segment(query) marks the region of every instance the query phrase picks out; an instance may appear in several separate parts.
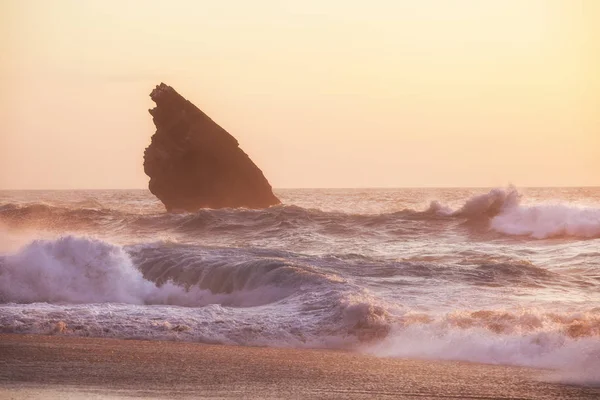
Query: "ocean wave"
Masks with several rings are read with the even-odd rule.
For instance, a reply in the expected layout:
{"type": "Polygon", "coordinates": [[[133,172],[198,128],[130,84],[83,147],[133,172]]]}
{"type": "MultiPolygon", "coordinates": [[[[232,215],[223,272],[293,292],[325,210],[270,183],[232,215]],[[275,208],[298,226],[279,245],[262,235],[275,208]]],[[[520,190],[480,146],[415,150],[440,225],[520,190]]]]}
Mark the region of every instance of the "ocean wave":
{"type": "Polygon", "coordinates": [[[600,237],[600,208],[584,207],[567,203],[522,205],[522,195],[514,188],[492,190],[488,193],[474,196],[466,200],[463,205],[455,209],[434,200],[424,211],[406,209],[384,214],[351,214],[340,212],[327,212],[316,209],[307,209],[292,205],[280,205],[261,210],[235,209],[201,210],[195,213],[173,214],[163,213],[155,214],[128,212],[104,208],[50,205],[45,203],[22,204],[10,203],[0,205],[0,221],[12,227],[32,227],[48,229],[84,231],[102,230],[140,232],[152,232],[158,229],[178,235],[218,234],[231,236],[253,234],[259,232],[264,236],[279,235],[285,232],[296,231],[301,232],[310,231],[334,237],[391,235],[395,237],[418,234],[433,234],[441,229],[451,229],[455,227],[454,221],[467,221],[466,228],[473,228],[480,233],[490,230],[499,234],[539,239],[554,238],[578,238],[587,239],[600,237]]]}
{"type": "Polygon", "coordinates": [[[109,223],[119,221],[123,221],[123,215],[119,211],[102,208],[91,208],[74,205],[70,207],[66,206],[54,205],[46,203],[29,203],[25,204],[11,203],[0,204],[0,221],[11,227],[22,228],[28,228],[61,229],[82,230],[98,228],[109,223]]]}
{"type": "Polygon", "coordinates": [[[583,287],[587,290],[597,286],[595,271],[569,274],[548,270],[524,260],[486,256],[469,256],[458,264],[451,262],[446,264],[438,260],[415,262],[346,254],[316,255],[312,256],[279,250],[257,248],[211,247],[165,241],[120,246],[98,239],[68,235],[56,239],[34,240],[15,253],[0,256],[0,301],[24,303],[39,302],[80,304],[110,302],[136,304],[162,304],[186,306],[203,306],[209,304],[245,307],[272,303],[293,295],[334,291],[351,291],[383,283],[375,280],[383,279],[386,287],[455,284],[479,287],[531,288],[550,287],[565,289],[583,287]]]}
{"type": "Polygon", "coordinates": [[[314,267],[296,262],[285,252],[252,250],[232,248],[206,248],[190,245],[168,244],[160,242],[133,246],[126,248],[137,269],[143,274],[144,278],[160,286],[170,282],[190,290],[196,288],[209,291],[215,295],[221,295],[220,304],[245,306],[269,303],[305,290],[316,290],[323,286],[329,288],[346,283],[339,275],[323,272],[314,267]],[[249,293],[253,293],[253,301],[230,301],[241,293],[247,297],[249,293]]]}
{"type": "Polygon", "coordinates": [[[4,332],[61,333],[123,337],[168,338],[172,334],[200,329],[202,338],[215,342],[246,344],[267,344],[275,335],[301,343],[326,342],[344,346],[351,342],[372,340],[384,336],[389,329],[390,315],[382,303],[363,288],[350,284],[335,274],[325,273],[307,265],[296,265],[288,260],[271,258],[248,259],[248,255],[231,249],[219,249],[212,251],[166,243],[137,245],[126,248],[95,239],[67,236],[54,240],[35,240],[16,253],[0,258],[0,298],[1,304],[0,327],[4,332]],[[156,315],[185,314],[184,322],[155,325],[156,315]],[[97,323],[98,312],[89,310],[109,310],[101,325],[97,323]],[[31,309],[30,316],[10,314],[14,309],[31,309]],[[226,322],[218,318],[219,314],[228,315],[226,322]],[[121,310],[123,315],[112,313],[115,308],[121,310]],[[164,327],[173,325],[173,330],[164,327]],[[214,325],[206,326],[212,320],[214,325]]]}
{"type": "Polygon", "coordinates": [[[586,207],[573,204],[544,204],[526,205],[520,204],[523,196],[513,187],[506,189],[493,189],[488,194],[477,195],[467,200],[464,205],[455,210],[443,205],[436,201],[432,203],[428,211],[439,215],[466,219],[473,222],[486,222],[493,231],[512,236],[526,236],[536,239],[559,238],[600,238],[600,208],[586,207]]]}
{"type": "Polygon", "coordinates": [[[565,283],[572,278],[560,275],[559,274],[537,266],[528,261],[512,261],[510,262],[488,262],[478,265],[473,269],[466,272],[465,281],[478,285],[489,286],[493,286],[516,287],[520,286],[533,287],[540,287],[557,283],[561,281],[565,283]]]}
{"type": "MultiPolygon", "coordinates": [[[[526,262],[509,262],[483,257],[462,268],[448,268],[435,264],[397,262],[393,264],[363,256],[329,257],[309,257],[277,250],[200,247],[170,242],[157,242],[123,247],[96,239],[67,236],[53,240],[35,240],[15,253],[0,257],[0,332],[196,341],[245,345],[334,348],[352,349],[387,356],[447,359],[553,368],[586,364],[586,370],[600,366],[600,308],[554,311],[530,307],[457,309],[447,311],[437,308],[402,305],[402,295],[413,296],[417,287],[401,287],[399,296],[383,297],[365,287],[365,268],[385,279],[396,276],[420,278],[417,282],[437,282],[430,294],[445,286],[438,279],[455,280],[459,285],[493,286],[501,282],[507,287],[565,280],[555,273],[526,262]]],[[[584,382],[597,382],[598,378],[587,374],[584,382]]]]}
{"type": "Polygon", "coordinates": [[[172,285],[165,286],[162,290],[143,278],[141,273],[133,266],[129,257],[122,248],[99,240],[68,236],[53,240],[35,240],[15,254],[2,257],[0,264],[0,299],[4,302],[32,303],[37,302],[60,303],[88,303],[115,302],[135,304],[166,301],[172,296],[181,296],[183,292],[172,285]]]}
{"type": "Polygon", "coordinates": [[[507,189],[496,188],[485,194],[476,195],[466,200],[464,204],[459,208],[455,210],[443,204],[436,200],[432,202],[427,210],[424,214],[429,215],[431,214],[439,216],[457,217],[469,219],[488,218],[492,218],[500,214],[505,210],[514,207],[518,205],[522,196],[515,188],[511,187],[507,189]]]}
{"type": "MultiPolygon", "coordinates": [[[[354,320],[356,326],[379,326],[378,321],[393,321],[398,314],[398,308],[369,293],[367,286],[371,277],[393,278],[398,277],[434,279],[438,286],[443,279],[460,285],[491,286],[537,286],[558,282],[567,285],[570,278],[523,261],[494,260],[488,257],[473,259],[469,265],[447,267],[433,263],[388,262],[366,257],[309,257],[287,252],[264,249],[213,248],[160,242],[123,247],[93,238],[65,236],[54,240],[35,240],[13,254],[0,256],[0,300],[4,303],[88,304],[105,303],[121,303],[135,305],[169,305],[191,307],[202,307],[213,304],[222,306],[249,307],[269,305],[294,304],[303,312],[316,313],[335,321],[344,321],[348,328],[354,320]]],[[[508,333],[516,327],[523,330],[527,323],[536,328],[550,322],[563,325],[570,336],[600,336],[600,315],[597,308],[584,318],[577,313],[566,319],[557,314],[515,316],[509,313],[475,312],[468,314],[449,314],[444,323],[463,328],[484,327],[497,333],[508,333]],[[580,325],[582,318],[596,323],[591,325],[580,325]]],[[[414,282],[419,285],[426,282],[421,279],[414,282]]],[[[389,281],[389,287],[393,288],[393,281],[389,281]]]]}
{"type": "Polygon", "coordinates": [[[97,303],[110,302],[134,304],[165,304],[189,306],[200,306],[213,303],[242,306],[252,306],[275,301],[302,290],[307,286],[314,288],[321,284],[344,283],[342,279],[334,275],[322,273],[308,266],[295,265],[287,260],[266,258],[248,259],[243,254],[233,255],[231,251],[206,253],[195,247],[179,246],[175,247],[162,243],[129,247],[129,252],[122,247],[96,239],[65,236],[54,240],[35,240],[16,253],[0,258],[0,301],[29,303],[36,302],[61,303],[97,303]]]}

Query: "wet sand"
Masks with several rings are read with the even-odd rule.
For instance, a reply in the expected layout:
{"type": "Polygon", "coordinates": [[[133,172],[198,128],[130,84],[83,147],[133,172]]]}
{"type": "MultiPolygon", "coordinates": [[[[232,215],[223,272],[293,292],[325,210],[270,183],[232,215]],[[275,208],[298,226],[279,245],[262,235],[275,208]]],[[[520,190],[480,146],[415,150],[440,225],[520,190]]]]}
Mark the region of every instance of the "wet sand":
{"type": "Polygon", "coordinates": [[[340,351],[259,348],[158,341],[148,341],[3,334],[0,338],[0,398],[17,399],[59,398],[64,399],[111,399],[132,397],[153,398],[280,398],[371,399],[375,398],[426,399],[600,399],[600,389],[545,382],[551,372],[546,370],[455,362],[387,359],[340,351]]]}

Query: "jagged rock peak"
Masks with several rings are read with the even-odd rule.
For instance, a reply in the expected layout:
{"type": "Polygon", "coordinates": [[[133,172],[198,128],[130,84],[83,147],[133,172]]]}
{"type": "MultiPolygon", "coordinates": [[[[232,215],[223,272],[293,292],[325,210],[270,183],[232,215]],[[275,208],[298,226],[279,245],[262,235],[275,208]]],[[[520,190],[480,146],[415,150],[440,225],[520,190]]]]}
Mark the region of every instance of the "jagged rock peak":
{"type": "Polygon", "coordinates": [[[157,100],[161,95],[161,94],[169,92],[173,93],[177,92],[171,87],[162,82],[154,88],[152,91],[150,95],[150,96],[153,101],[157,101],[157,100]]]}
{"type": "Polygon", "coordinates": [[[201,208],[243,207],[252,208],[263,208],[280,203],[262,172],[240,148],[236,139],[193,104],[184,98],[171,87],[161,82],[150,94],[151,99],[156,103],[156,107],[149,110],[157,129],[144,155],[144,171],[150,178],[149,188],[163,203],[169,211],[183,210],[195,211],[201,208]]]}

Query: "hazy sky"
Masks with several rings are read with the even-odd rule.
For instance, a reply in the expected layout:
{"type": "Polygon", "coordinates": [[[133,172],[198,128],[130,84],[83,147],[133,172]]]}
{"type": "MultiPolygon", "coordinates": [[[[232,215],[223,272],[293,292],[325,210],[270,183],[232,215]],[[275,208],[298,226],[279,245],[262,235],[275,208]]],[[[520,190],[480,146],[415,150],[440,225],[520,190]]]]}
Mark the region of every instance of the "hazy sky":
{"type": "Polygon", "coordinates": [[[93,188],[142,188],[148,184],[142,168],[143,152],[155,130],[147,110],[154,105],[147,95],[161,80],[175,88],[233,134],[275,187],[352,187],[546,185],[600,185],[600,0],[380,0],[360,1],[344,0],[162,1],[138,0],[0,0],[0,189],[93,188]]]}

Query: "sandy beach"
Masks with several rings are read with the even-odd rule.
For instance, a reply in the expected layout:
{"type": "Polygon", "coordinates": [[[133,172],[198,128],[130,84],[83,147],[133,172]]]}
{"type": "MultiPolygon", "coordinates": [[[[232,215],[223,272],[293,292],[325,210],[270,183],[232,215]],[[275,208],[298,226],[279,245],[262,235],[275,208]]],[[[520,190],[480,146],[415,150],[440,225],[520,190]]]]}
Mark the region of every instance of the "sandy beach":
{"type": "Polygon", "coordinates": [[[150,398],[325,398],[337,399],[404,398],[434,399],[443,398],[478,399],[597,399],[600,395],[600,388],[588,388],[548,382],[549,371],[523,368],[455,362],[389,359],[338,351],[304,350],[208,345],[193,343],[3,334],[0,338],[0,398],[16,399],[53,398],[73,399],[86,398],[108,399],[133,397],[150,398]]]}

